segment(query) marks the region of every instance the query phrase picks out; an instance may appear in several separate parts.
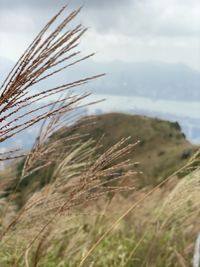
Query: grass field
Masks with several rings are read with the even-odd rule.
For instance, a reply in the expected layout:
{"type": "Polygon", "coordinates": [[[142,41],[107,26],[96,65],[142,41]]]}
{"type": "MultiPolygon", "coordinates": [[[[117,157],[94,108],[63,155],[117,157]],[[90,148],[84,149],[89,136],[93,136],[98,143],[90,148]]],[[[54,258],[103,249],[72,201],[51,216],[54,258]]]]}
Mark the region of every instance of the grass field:
{"type": "Polygon", "coordinates": [[[101,74],[59,84],[52,88],[44,88],[39,91],[33,89],[35,85],[41,85],[43,81],[70,67],[91,57],[93,53],[82,57],[78,49],[79,40],[87,30],[81,25],[67,25],[75,19],[81,9],[75,10],[65,17],[66,5],[51,19],[36,37],[10,72],[1,87],[0,104],[0,144],[13,137],[37,123],[42,121],[39,133],[30,151],[26,152],[15,150],[0,153],[0,161],[12,160],[0,174],[1,197],[0,202],[0,266],[5,267],[83,267],[125,267],[184,267],[192,266],[195,242],[199,231],[200,198],[199,173],[199,149],[187,141],[180,128],[179,124],[146,117],[114,113],[84,118],[72,125],[78,107],[82,106],[89,93],[69,93],[69,91],[105,75],[101,74]]]}

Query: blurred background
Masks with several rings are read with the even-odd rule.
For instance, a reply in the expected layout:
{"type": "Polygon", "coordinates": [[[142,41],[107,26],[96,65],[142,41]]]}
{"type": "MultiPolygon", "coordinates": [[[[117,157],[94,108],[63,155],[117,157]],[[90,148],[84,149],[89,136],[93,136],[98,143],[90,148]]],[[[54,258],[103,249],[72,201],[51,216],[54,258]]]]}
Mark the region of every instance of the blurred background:
{"type": "MultiPolygon", "coordinates": [[[[81,50],[84,55],[92,52],[96,53],[94,57],[58,75],[54,81],[46,81],[44,85],[48,87],[48,83],[55,83],[65,81],[72,81],[76,78],[107,72],[106,76],[91,83],[82,89],[93,92],[91,100],[107,99],[99,104],[84,108],[84,113],[88,115],[95,114],[101,114],[109,112],[121,112],[131,114],[140,114],[178,122],[187,138],[194,143],[200,144],[200,4],[199,0],[122,0],[89,0],[85,1],[79,0],[69,1],[68,11],[83,5],[83,9],[76,20],[77,24],[81,23],[89,29],[81,41],[81,50]]],[[[66,2],[62,0],[55,1],[51,0],[14,0],[1,0],[0,7],[0,78],[2,82],[10,69],[43,26],[66,2]]],[[[37,131],[33,128],[19,135],[17,143],[19,147],[24,141],[26,147],[30,147],[32,141],[37,131]]]]}

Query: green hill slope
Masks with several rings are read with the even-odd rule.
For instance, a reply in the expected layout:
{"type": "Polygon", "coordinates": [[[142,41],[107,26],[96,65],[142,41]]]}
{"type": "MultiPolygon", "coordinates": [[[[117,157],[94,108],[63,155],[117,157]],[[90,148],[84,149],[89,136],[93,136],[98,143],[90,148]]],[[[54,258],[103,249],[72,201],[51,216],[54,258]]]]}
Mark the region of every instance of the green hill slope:
{"type": "MultiPolygon", "coordinates": [[[[130,141],[133,143],[139,140],[140,144],[135,147],[135,151],[129,156],[135,161],[140,162],[139,168],[144,174],[140,177],[141,185],[154,185],[167,176],[171,174],[184,164],[188,157],[190,157],[195,149],[193,145],[186,140],[184,135],[181,131],[179,124],[166,121],[154,118],[149,118],[144,116],[115,113],[111,113],[98,116],[93,119],[92,122],[85,125],[85,118],[79,121],[71,132],[78,132],[83,135],[86,135],[85,139],[90,137],[97,141],[101,139],[102,150],[105,150],[123,138],[131,136],[130,141]],[[84,127],[80,126],[84,125],[84,127]]],[[[67,135],[65,129],[63,129],[61,135],[62,137],[67,135]]]]}
{"type": "MultiPolygon", "coordinates": [[[[54,267],[66,263],[62,266],[78,266],[83,256],[83,251],[89,251],[94,245],[95,249],[88,258],[83,266],[89,266],[92,261],[96,267],[111,266],[131,267],[148,266],[168,267],[189,266],[193,257],[193,247],[199,228],[198,218],[199,214],[199,169],[179,179],[175,176],[171,177],[162,187],[156,187],[152,190],[153,186],[166,177],[176,171],[187,162],[189,158],[197,148],[186,140],[178,124],[146,117],[112,113],[93,117],[83,118],[71,127],[66,127],[49,138],[50,142],[79,133],[83,141],[92,138],[100,145],[100,152],[105,151],[122,138],[130,136],[129,142],[134,143],[140,139],[140,143],[129,156],[133,161],[139,161],[138,170],[142,170],[144,174],[137,177],[139,187],[130,194],[124,194],[116,191],[113,195],[109,194],[110,198],[96,199],[89,204],[81,203],[80,207],[71,207],[70,212],[57,217],[51,229],[47,229],[46,235],[42,235],[42,241],[38,243],[42,253],[40,267],[50,266],[54,267]],[[96,247],[96,243],[107,232],[96,247]],[[117,222],[117,227],[109,228],[117,222]],[[125,218],[121,214],[126,214],[125,218]]],[[[17,194],[16,198],[10,195],[11,209],[6,217],[1,218],[1,225],[14,213],[20,214],[26,202],[30,208],[35,202],[37,206],[23,215],[21,223],[11,229],[11,237],[15,243],[15,237],[20,241],[39,231],[48,218],[55,218],[53,209],[56,202],[59,211],[61,198],[57,200],[56,195],[62,196],[67,203],[71,201],[71,194],[59,187],[57,182],[51,189],[49,184],[45,186],[52,178],[55,165],[51,165],[36,172],[24,180],[17,189],[17,194]],[[36,193],[31,202],[31,197],[36,193]]],[[[6,266],[10,265],[16,257],[15,253],[6,251],[7,258],[3,257],[0,261],[6,266]]],[[[30,253],[30,260],[38,254],[33,249],[30,253]]],[[[79,139],[74,141],[79,147],[79,139]]],[[[65,176],[60,178],[65,178],[69,174],[65,171],[65,176]]],[[[197,163],[199,167],[199,153],[197,159],[197,163]]],[[[0,255],[4,255],[4,251],[0,251],[0,255]]],[[[69,161],[70,168],[73,162],[69,161]]],[[[59,155],[60,150],[56,146],[59,155]]],[[[65,147],[63,141],[61,146],[65,147]]]]}
{"type": "MultiPolygon", "coordinates": [[[[196,147],[187,141],[178,124],[158,119],[155,119],[142,116],[130,115],[115,113],[111,113],[93,117],[89,117],[83,118],[74,125],[70,127],[63,128],[61,131],[57,132],[50,138],[49,142],[55,141],[60,138],[64,138],[76,134],[80,134],[83,142],[91,138],[100,145],[99,153],[105,152],[109,148],[121,139],[125,137],[130,137],[129,142],[134,143],[140,140],[139,144],[135,146],[133,151],[128,157],[134,162],[139,162],[139,165],[135,167],[139,174],[133,179],[139,189],[146,186],[154,186],[183,166],[196,149],[196,147]]],[[[19,187],[18,202],[21,207],[29,196],[33,192],[42,187],[51,180],[54,170],[54,165],[50,165],[34,173],[22,181],[19,187]]],[[[22,166],[21,164],[19,167],[19,173],[22,166]]],[[[77,140],[72,142],[77,142],[77,140]]]]}

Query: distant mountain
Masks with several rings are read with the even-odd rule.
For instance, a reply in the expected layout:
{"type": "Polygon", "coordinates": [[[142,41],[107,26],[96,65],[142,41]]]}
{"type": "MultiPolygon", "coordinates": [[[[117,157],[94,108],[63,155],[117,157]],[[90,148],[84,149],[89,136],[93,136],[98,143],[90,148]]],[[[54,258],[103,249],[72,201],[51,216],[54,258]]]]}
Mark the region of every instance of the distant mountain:
{"type": "MultiPolygon", "coordinates": [[[[95,93],[104,94],[130,96],[140,96],[155,99],[161,99],[181,101],[200,101],[200,73],[183,64],[170,64],[159,62],[147,62],[133,63],[115,62],[106,64],[95,62],[91,59],[69,68],[61,74],[57,75],[54,79],[44,82],[42,86],[52,87],[54,85],[61,84],[85,77],[102,73],[106,73],[108,75],[92,83],[82,87],[85,90],[91,90],[95,93]]],[[[0,78],[1,80],[10,69],[14,62],[4,58],[0,58],[0,78]]]]}
{"type": "Polygon", "coordinates": [[[127,63],[121,62],[116,62],[105,64],[95,62],[91,60],[80,64],[68,70],[65,75],[59,76],[60,80],[64,81],[64,78],[72,80],[82,77],[99,74],[100,73],[108,73],[105,77],[101,78],[90,84],[85,86],[86,89],[91,89],[94,93],[125,96],[140,96],[153,99],[160,99],[182,101],[200,101],[200,72],[193,69],[183,64],[169,64],[158,62],[127,63]]]}
{"type": "Polygon", "coordinates": [[[93,63],[94,67],[91,67],[91,73],[94,73],[94,68],[96,73],[106,71],[108,75],[94,84],[94,92],[100,94],[108,94],[128,96],[140,96],[155,99],[160,99],[182,101],[200,101],[200,72],[194,70],[183,64],[170,64],[146,62],[142,63],[128,63],[117,62],[110,64],[99,64],[93,63]]]}

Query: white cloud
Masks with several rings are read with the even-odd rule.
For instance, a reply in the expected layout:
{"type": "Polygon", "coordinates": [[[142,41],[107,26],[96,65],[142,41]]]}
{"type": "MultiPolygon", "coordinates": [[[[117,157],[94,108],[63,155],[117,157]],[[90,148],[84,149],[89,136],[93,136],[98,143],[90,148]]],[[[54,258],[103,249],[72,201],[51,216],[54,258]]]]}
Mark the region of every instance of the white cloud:
{"type": "Polygon", "coordinates": [[[186,5],[184,1],[181,4],[180,0],[167,0],[169,1],[161,0],[142,0],[138,1],[132,1],[132,5],[128,6],[124,5],[123,7],[113,9],[112,12],[109,8],[107,13],[106,11],[100,9],[95,12],[93,11],[88,11],[89,13],[85,20],[90,24],[94,24],[97,30],[103,32],[109,32],[111,31],[115,33],[118,32],[129,35],[167,35],[172,36],[176,35],[180,36],[185,35],[200,35],[200,2],[195,0],[190,0],[190,5],[186,5]]]}
{"type": "Polygon", "coordinates": [[[2,11],[1,10],[0,17],[0,23],[1,27],[0,28],[0,32],[9,33],[16,33],[14,32],[21,33],[27,33],[33,31],[34,27],[35,29],[35,24],[33,19],[27,10],[21,10],[20,12],[16,12],[16,10],[14,10],[10,9],[12,10],[2,11]]]}
{"type": "Polygon", "coordinates": [[[82,50],[89,53],[91,50],[91,46],[87,45],[92,43],[92,49],[97,52],[95,58],[97,61],[106,62],[114,61],[115,60],[128,62],[149,61],[161,61],[169,63],[183,63],[193,68],[200,70],[200,39],[194,36],[186,39],[183,37],[175,37],[171,38],[168,36],[160,36],[156,38],[147,36],[140,37],[134,36],[129,36],[119,33],[120,34],[107,33],[101,34],[91,29],[82,43],[82,50]]]}
{"type": "MultiPolygon", "coordinates": [[[[84,53],[90,52],[94,50],[98,52],[95,60],[106,61],[120,60],[125,61],[162,61],[174,63],[177,62],[182,62],[194,68],[200,69],[200,4],[199,0],[128,0],[126,1],[117,1],[118,4],[114,5],[114,1],[106,6],[104,1],[104,8],[99,8],[99,2],[89,3],[88,8],[86,3],[86,7],[83,11],[81,17],[78,22],[81,20],[86,26],[90,26],[89,33],[83,38],[82,47],[84,53]]],[[[16,9],[7,9],[0,10],[0,56],[4,56],[16,60],[21,54],[42,26],[57,10],[40,8],[40,1],[35,1],[33,9],[33,2],[29,1],[30,7],[29,9],[27,0],[26,3],[26,8],[21,7],[16,9]]],[[[51,8],[55,2],[51,1],[51,8]]]]}
{"type": "Polygon", "coordinates": [[[8,58],[14,61],[18,59],[21,54],[23,53],[26,48],[28,44],[27,39],[23,34],[15,33],[10,33],[0,32],[0,56],[8,58]]]}

